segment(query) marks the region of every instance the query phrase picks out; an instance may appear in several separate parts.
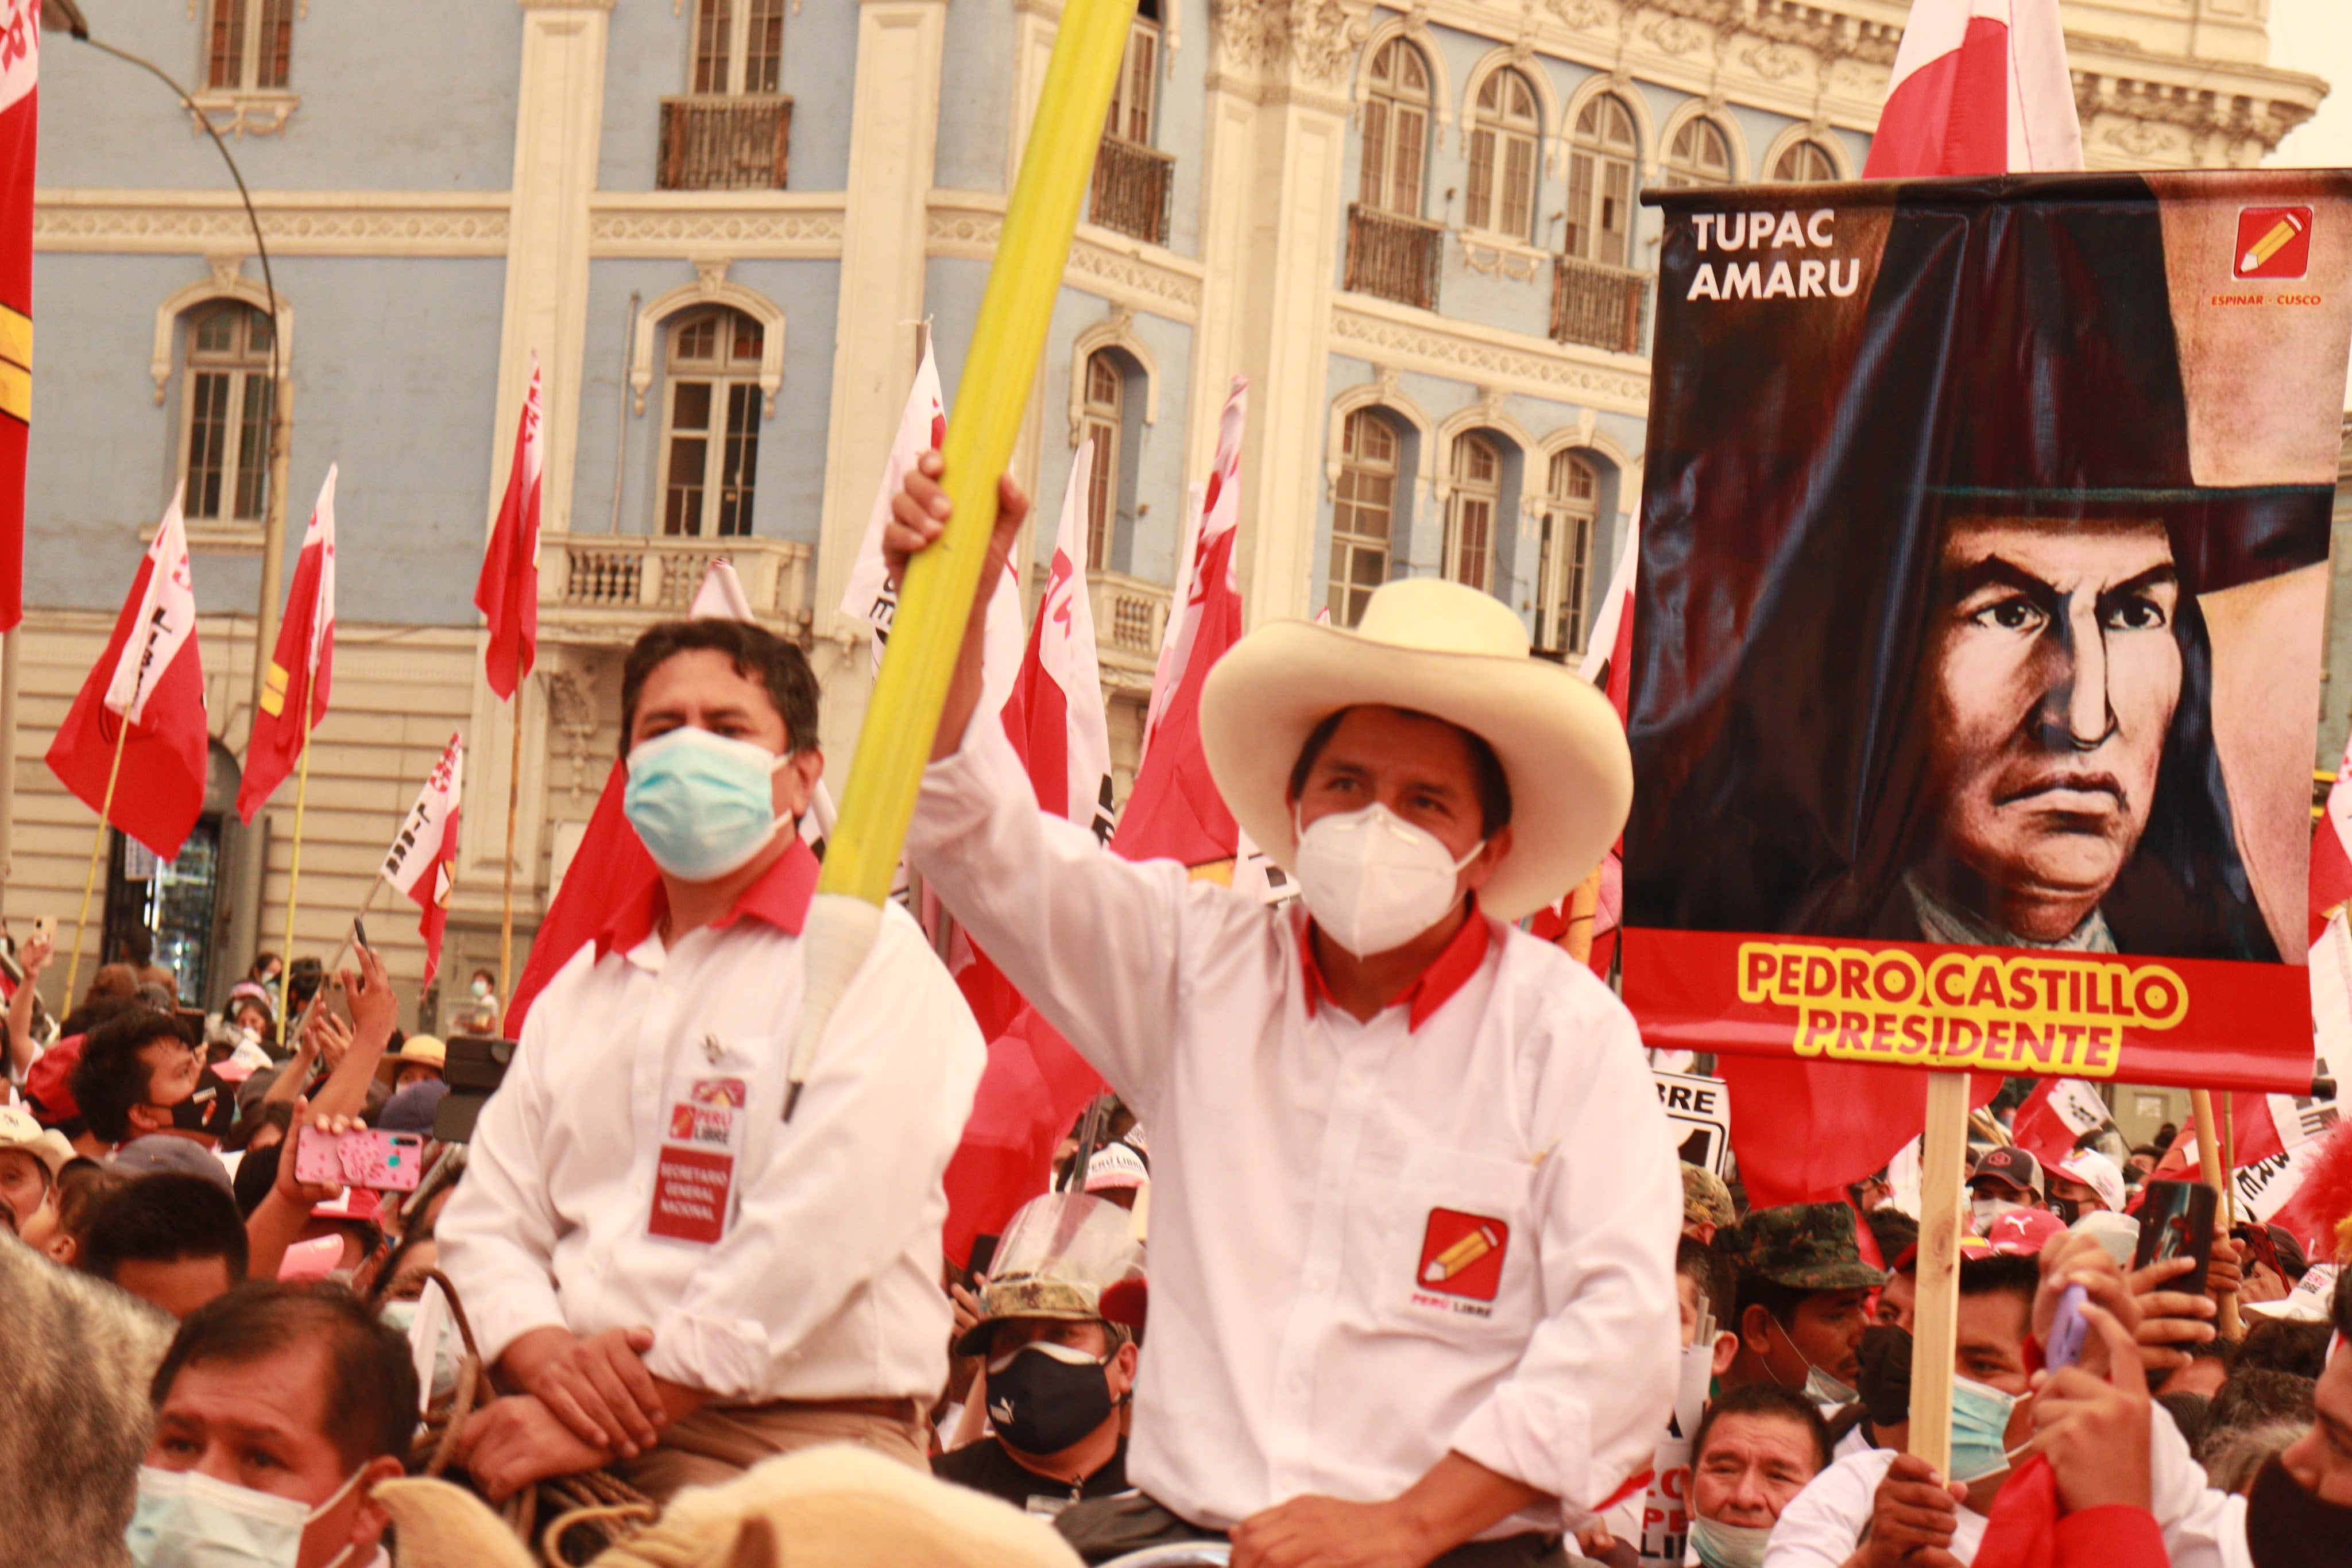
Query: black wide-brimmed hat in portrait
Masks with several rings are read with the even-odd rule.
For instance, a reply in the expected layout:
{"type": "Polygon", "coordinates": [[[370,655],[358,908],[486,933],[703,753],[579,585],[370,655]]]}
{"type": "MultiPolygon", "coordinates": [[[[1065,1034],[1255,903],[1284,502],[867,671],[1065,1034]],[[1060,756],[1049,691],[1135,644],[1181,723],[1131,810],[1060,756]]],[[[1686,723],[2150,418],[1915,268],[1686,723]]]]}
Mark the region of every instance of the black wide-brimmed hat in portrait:
{"type": "MultiPolygon", "coordinates": [[[[2235,737],[2294,729],[2262,715],[2255,683],[2217,683],[2216,627],[2262,618],[2291,575],[2300,607],[2327,556],[2332,486],[2198,482],[2195,373],[2175,326],[2183,284],[2157,193],[2137,176],[2083,176],[1836,189],[1839,239],[1870,256],[1858,298],[1817,310],[1689,309],[1662,313],[1643,539],[1631,737],[1639,786],[1625,842],[1626,925],[2274,961],[2302,915],[2299,891],[2265,902],[2264,875],[2293,881],[2247,852],[2235,737]]],[[[1703,261],[1687,225],[1670,222],[1661,285],[1679,301],[1703,261]]]]}

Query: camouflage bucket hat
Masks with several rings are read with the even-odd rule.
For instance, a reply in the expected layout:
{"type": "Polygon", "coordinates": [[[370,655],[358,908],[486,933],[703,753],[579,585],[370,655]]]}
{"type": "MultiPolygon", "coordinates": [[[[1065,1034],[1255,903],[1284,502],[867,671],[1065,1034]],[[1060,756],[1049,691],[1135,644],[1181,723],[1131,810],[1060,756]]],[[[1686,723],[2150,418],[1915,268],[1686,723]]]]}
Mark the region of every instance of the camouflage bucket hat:
{"type": "Polygon", "coordinates": [[[1703,1167],[1684,1161],[1681,1165],[1684,1223],[1708,1222],[1721,1229],[1729,1228],[1738,1222],[1728,1186],[1718,1176],[1703,1167]]]}
{"type": "Polygon", "coordinates": [[[1052,1193],[1031,1201],[1015,1216],[1000,1241],[990,1274],[978,1294],[982,1318],[954,1344],[955,1354],[985,1354],[995,1323],[1013,1317],[1088,1322],[1103,1318],[1103,1292],[1142,1271],[1142,1248],[1133,1235],[1133,1215],[1113,1202],[1079,1193],[1052,1193]]]}
{"type": "Polygon", "coordinates": [[[1869,1289],[1884,1284],[1886,1274],[1862,1260],[1857,1241],[1855,1211],[1842,1202],[1781,1206],[1752,1212],[1742,1224],[1733,1257],[1737,1269],[1789,1288],[1808,1291],[1869,1289]]]}

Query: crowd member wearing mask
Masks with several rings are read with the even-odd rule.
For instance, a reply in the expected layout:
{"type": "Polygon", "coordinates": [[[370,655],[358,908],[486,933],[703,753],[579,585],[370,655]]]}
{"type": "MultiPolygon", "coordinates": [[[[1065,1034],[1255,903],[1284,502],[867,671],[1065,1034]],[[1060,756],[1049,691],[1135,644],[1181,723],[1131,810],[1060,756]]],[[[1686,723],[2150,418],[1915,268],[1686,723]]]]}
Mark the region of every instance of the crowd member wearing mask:
{"type": "Polygon", "coordinates": [[[1027,1204],[1009,1225],[978,1299],[982,1316],[957,1339],[955,1353],[983,1357],[982,1398],[992,1434],[932,1459],[933,1474],[1038,1513],[1054,1514],[1084,1499],[1113,1496],[1128,1490],[1123,1411],[1133,1387],[1139,1352],[1128,1329],[1103,1318],[1105,1291],[1139,1288],[1143,1261],[1128,1210],[1102,1197],[1051,1193],[1027,1204]]]}
{"type": "Polygon", "coordinates": [[[1977,1235],[1986,1234],[1993,1221],[2005,1214],[2043,1207],[2044,1178],[2038,1161],[2028,1150],[2005,1145],[1988,1151],[1978,1163],[1969,1180],[1971,1227],[1977,1235]]]}
{"type": "Polygon", "coordinates": [[[2333,1331],[2327,1362],[2314,1391],[2315,1417],[2309,1430],[2258,1473],[2242,1502],[2244,1542],[2254,1568],[2345,1568],[2352,1563],[2352,1270],[2337,1281],[2332,1301],[2333,1331]]]}
{"type": "Polygon", "coordinates": [[[1869,1294],[1885,1281],[1885,1272],[1864,1262],[1860,1255],[1854,1211],[1843,1202],[1787,1206],[1752,1211],[1738,1228],[1717,1239],[1736,1269],[1737,1307],[1733,1323],[1741,1346],[1723,1381],[1727,1387],[1765,1381],[1804,1393],[1826,1416],[1854,1401],[1862,1337],[1869,1322],[1869,1294]]]}
{"type": "MultiPolygon", "coordinates": [[[[2077,1282],[2136,1339],[2144,1368],[2185,1360],[2181,1344],[2211,1338],[2210,1299],[2163,1289],[2189,1261],[2156,1266],[2129,1283],[2094,1238],[2065,1237],[2036,1258],[1992,1255],[1962,1259],[1959,1270],[1952,1411],[1950,1483],[1910,1455],[1881,1448],[1837,1459],[1781,1511],[1765,1560],[1765,1568],[1916,1568],[1919,1563],[1973,1563],[1983,1542],[1991,1504],[2033,1435],[2034,1343],[2045,1343],[2063,1290],[2077,1282]]],[[[2176,1568],[2220,1568],[2230,1526],[2221,1495],[2210,1492],[2180,1435],[2167,1417],[2153,1421],[2147,1462],[2150,1505],[2176,1568]]]]}
{"type": "Polygon", "coordinates": [[[2121,1212],[2125,1202],[2124,1174],[2109,1157],[2095,1149],[2080,1148],[2045,1173],[2048,1206],[2063,1223],[2071,1226],[2084,1214],[2095,1212],[2121,1212]]]}
{"type": "Polygon", "coordinates": [[[534,1479],[609,1465],[648,1496],[728,1478],[772,1454],[826,1441],[858,1441],[920,1468],[929,1447],[923,1415],[944,1381],[951,1307],[937,1285],[946,1166],[968,1115],[986,1053],[968,1009],[915,922],[894,904],[834,1013],[791,1123],[781,1115],[803,988],[799,940],[819,868],[794,828],[821,777],[816,683],[800,649],[752,623],[704,619],[655,625],[633,646],[622,674],[627,817],[660,875],[573,956],[535,1001],[506,1078],[475,1128],[467,1176],[436,1227],[443,1266],[471,1318],[482,1354],[517,1392],[473,1416],[459,1441],[473,1477],[499,1499],[534,1479]]]}
{"type": "MultiPolygon", "coordinates": [[[[1138,1386],[1129,1470],[1139,1498],[1074,1505],[1058,1521],[1085,1555],[1231,1531],[1236,1564],[1558,1563],[1558,1539],[1647,1465],[1675,1383],[1672,1250],[1682,1209],[1674,1151],[1630,1015],[1590,969],[1508,924],[1559,899],[1594,866],[1626,819],[1632,778],[1622,730],[1601,693],[1557,665],[1530,659],[1524,623],[1496,599],[1428,578],[1380,587],[1355,631],[1284,621],[1253,631],[1221,659],[1201,690],[1198,726],[1209,769],[1240,828],[1303,888],[1300,908],[1273,908],[1164,862],[1128,862],[1077,827],[1043,815],[1001,725],[980,706],[983,612],[975,607],[908,845],[909,861],[1040,1011],[1084,1051],[1152,1132],[1153,1340],[1138,1386]]],[[[948,507],[932,455],[905,481],[884,546],[896,566],[936,537],[948,507]]],[[[991,560],[1003,561],[1028,503],[1003,481],[991,560]]]]}
{"type": "Polygon", "coordinates": [[[376,1484],[403,1476],[418,1409],[416,1378],[406,1340],[379,1323],[342,1288],[254,1285],[220,1298],[184,1322],[153,1377],[154,1429],[126,1540],[137,1568],[206,1568],[233,1562],[244,1568],[385,1568],[390,1560],[380,1542],[389,1518],[368,1494],[376,1484]]]}
{"type": "Polygon", "coordinates": [[[1690,1558],[1706,1568],[1760,1568],[1768,1539],[1783,1509],[1829,1461],[1829,1436],[1817,1408],[1802,1396],[1767,1382],[1735,1388],[1710,1406],[1696,1429],[1692,1459],[1690,1558]]]}
{"type": "Polygon", "coordinates": [[[84,1042],[70,1081],[71,1092],[89,1130],[77,1146],[80,1153],[99,1155],[143,1134],[174,1129],[208,1134],[207,1117],[219,1117],[218,1134],[226,1132],[234,1113],[233,1098],[207,1068],[174,1015],[141,1006],[131,1008],[94,1030],[84,1042]]]}

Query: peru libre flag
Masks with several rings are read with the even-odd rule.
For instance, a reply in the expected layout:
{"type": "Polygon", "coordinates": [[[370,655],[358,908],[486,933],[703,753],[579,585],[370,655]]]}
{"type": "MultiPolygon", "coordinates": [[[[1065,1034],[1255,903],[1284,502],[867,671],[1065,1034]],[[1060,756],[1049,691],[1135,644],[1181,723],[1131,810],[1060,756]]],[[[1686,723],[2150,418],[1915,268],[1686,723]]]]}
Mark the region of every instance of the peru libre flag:
{"type": "Polygon", "coordinates": [[[179,494],[175,493],[142,561],[104,653],[82,686],[46,756],[52,771],[73,794],[164,861],[173,860],[202,811],[205,789],[209,739],[192,580],[179,494]],[[107,803],[110,777],[115,781],[110,810],[107,803]]]}
{"type": "Polygon", "coordinates": [[[1867,178],[1961,176],[2084,168],[2081,134],[2057,0],[1914,0],[1864,173],[1867,178]]]}
{"type": "Polygon", "coordinates": [[[486,675],[491,690],[502,699],[510,698],[535,661],[544,445],[541,369],[534,350],[531,376],[520,418],[508,485],[486,551],[474,602],[487,618],[486,675]]]}
{"type": "Polygon", "coordinates": [[[384,880],[418,904],[422,912],[419,931],[425,946],[425,960],[420,985],[430,985],[437,973],[449,898],[453,889],[459,839],[463,752],[462,736],[454,733],[392,843],[381,871],[384,880]]]}
{"type": "Polygon", "coordinates": [[[40,37],[39,0],[0,0],[0,632],[13,632],[22,621],[24,549],[24,495],[31,409],[33,226],[37,119],[37,80],[40,37]]]}
{"type": "Polygon", "coordinates": [[[1111,821],[1111,769],[1096,635],[1083,569],[1076,564],[1086,558],[1086,483],[1092,467],[1093,442],[1081,445],[1070,472],[1047,582],[1026,650],[1003,715],[1008,735],[1025,762],[1040,808],[1108,837],[1111,821]]]}
{"type": "Polygon", "coordinates": [[[238,798],[239,819],[249,823],[274,790],[296,767],[311,731],[323,720],[329,706],[333,643],[335,577],[334,495],[338,470],[331,464],[308,526],[247,751],[238,798]]]}

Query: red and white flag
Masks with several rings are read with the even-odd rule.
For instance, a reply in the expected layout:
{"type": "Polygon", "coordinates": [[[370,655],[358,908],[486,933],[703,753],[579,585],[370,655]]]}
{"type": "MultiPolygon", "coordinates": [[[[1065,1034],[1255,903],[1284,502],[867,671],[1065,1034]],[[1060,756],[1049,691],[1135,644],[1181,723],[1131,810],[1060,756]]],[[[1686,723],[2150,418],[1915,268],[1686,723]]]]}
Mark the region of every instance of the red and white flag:
{"type": "Polygon", "coordinates": [[[2071,1156],[2080,1138],[2110,1122],[2108,1108],[2091,1084],[2079,1080],[2043,1078],[2016,1113],[2011,1131],[2011,1139],[2045,1166],[2053,1166],[2071,1156]]]}
{"type": "Polygon", "coordinates": [[[1866,178],[1904,178],[2084,169],[2080,126],[2057,0],[1914,0],[1865,170],[1866,178]]]}
{"type": "Polygon", "coordinates": [[[25,539],[25,485],[31,412],[33,236],[38,110],[37,84],[42,14],[38,0],[0,0],[0,632],[13,632],[22,621],[25,539]]]}
{"type": "Polygon", "coordinates": [[[2310,860],[2308,909],[2309,944],[2315,946],[2326,934],[2329,921],[2352,901],[2352,737],[2347,737],[2347,748],[2327,797],[2325,812],[2315,827],[2310,860]]]}
{"type": "Polygon", "coordinates": [[[175,493],[137,573],[105,650],[82,686],[46,755],[52,771],[77,797],[165,862],[173,859],[203,810],[209,742],[194,591],[179,494],[175,493]]]}
{"type": "Polygon", "coordinates": [[[425,946],[425,961],[420,985],[430,985],[437,973],[449,901],[457,868],[462,790],[463,740],[454,733],[392,843],[381,870],[383,879],[421,907],[419,932],[425,946]]]}
{"type": "Polygon", "coordinates": [[[1003,716],[1009,737],[1026,765],[1040,808],[1108,837],[1111,823],[1111,765],[1097,643],[1084,568],[1087,537],[1086,487],[1094,445],[1089,439],[1079,449],[1070,473],[1045,592],[1003,716]]]}
{"type": "MultiPolygon", "coordinates": [[[[894,499],[923,452],[943,449],[947,427],[940,382],[933,353],[928,342],[902,414],[861,545],[838,607],[840,614],[866,621],[875,629],[870,646],[873,669],[879,671],[898,601],[898,589],[888,580],[882,543],[894,499]]],[[[1017,569],[1009,557],[1000,583],[989,604],[983,652],[983,694],[990,711],[1001,711],[1024,653],[1017,569]]]]}
{"type": "Polygon", "coordinates": [[[534,350],[531,374],[519,422],[507,488],[487,547],[474,601],[487,618],[486,677],[492,691],[502,699],[510,698],[535,662],[544,446],[541,368],[534,350]]]}
{"type": "Polygon", "coordinates": [[[1112,841],[1112,851],[1129,860],[1168,858],[1192,866],[1237,859],[1240,831],[1211,777],[1199,734],[1199,700],[1208,672],[1243,633],[1243,608],[1232,559],[1237,540],[1242,441],[1246,412],[1247,380],[1235,377],[1221,423],[1216,470],[1204,495],[1199,536],[1177,617],[1169,629],[1152,700],[1153,714],[1138,776],[1112,841]]]}
{"type": "Polygon", "coordinates": [[[329,711],[335,611],[335,533],[334,505],[337,468],[331,464],[308,526],[247,753],[237,804],[240,820],[248,822],[298,763],[311,733],[329,711]]]}

